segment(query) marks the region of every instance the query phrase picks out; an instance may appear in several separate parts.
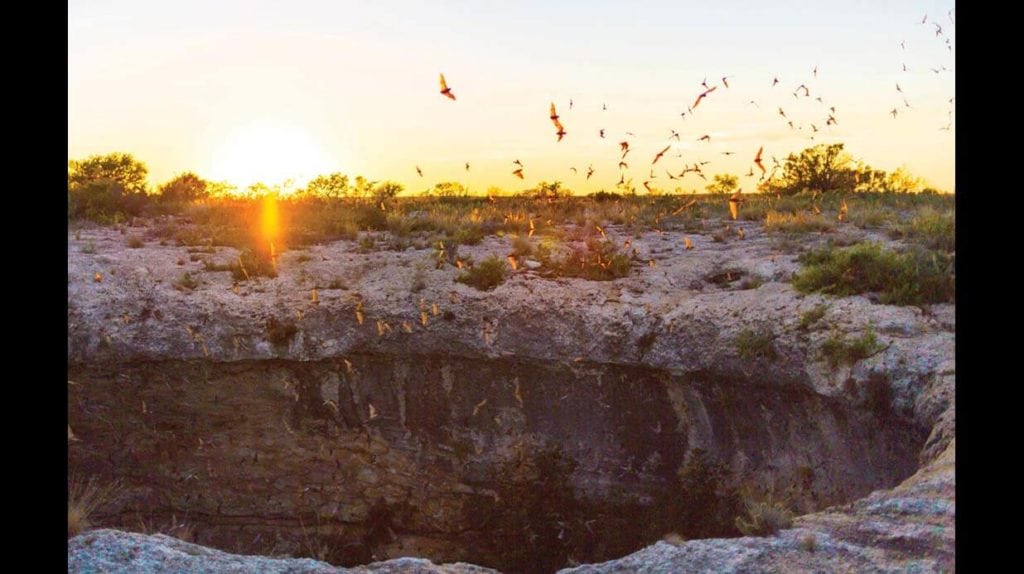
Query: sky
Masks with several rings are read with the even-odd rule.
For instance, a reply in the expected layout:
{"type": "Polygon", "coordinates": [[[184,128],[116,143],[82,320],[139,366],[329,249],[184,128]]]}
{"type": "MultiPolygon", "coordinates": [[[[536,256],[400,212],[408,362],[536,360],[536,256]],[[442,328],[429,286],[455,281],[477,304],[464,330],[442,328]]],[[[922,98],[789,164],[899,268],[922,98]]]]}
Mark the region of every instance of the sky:
{"type": "Polygon", "coordinates": [[[842,143],[853,156],[880,170],[903,168],[940,190],[955,190],[955,18],[952,1],[639,1],[473,1],[237,0],[154,3],[131,0],[70,0],[68,6],[68,159],[125,151],[147,164],[153,186],[186,171],[243,187],[255,182],[300,186],[315,175],[336,172],[398,182],[415,194],[444,181],[457,181],[479,194],[494,186],[511,192],[557,180],[578,193],[615,189],[622,175],[643,193],[642,182],[667,191],[702,190],[707,183],[691,172],[679,181],[668,177],[699,161],[708,180],[718,173],[739,175],[742,188],[753,191],[758,178],[746,176],[761,145],[765,165],[816,144],[842,143]],[[567,135],[559,142],[548,112],[554,102],[567,135]],[[621,140],[630,142],[626,168],[619,168],[621,140]],[[440,94],[440,72],[457,99],[453,101],[440,94]],[[715,89],[690,111],[705,82],[715,89]],[[513,175],[517,158],[524,165],[522,181],[513,175]],[[654,155],[668,145],[671,149],[652,167],[654,155]],[[837,125],[825,126],[832,106],[837,125]]]}

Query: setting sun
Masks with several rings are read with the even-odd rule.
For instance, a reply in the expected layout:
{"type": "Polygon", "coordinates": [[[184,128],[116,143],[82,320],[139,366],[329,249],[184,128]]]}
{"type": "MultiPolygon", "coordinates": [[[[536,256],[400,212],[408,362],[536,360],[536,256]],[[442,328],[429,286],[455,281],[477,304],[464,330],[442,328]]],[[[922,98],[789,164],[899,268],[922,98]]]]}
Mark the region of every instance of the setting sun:
{"type": "Polygon", "coordinates": [[[255,122],[240,127],[228,133],[223,142],[212,154],[210,173],[214,179],[225,180],[243,189],[249,185],[259,182],[271,185],[291,180],[293,184],[282,191],[286,193],[304,184],[307,180],[331,169],[333,163],[322,145],[309,133],[296,125],[270,122],[255,122]]]}

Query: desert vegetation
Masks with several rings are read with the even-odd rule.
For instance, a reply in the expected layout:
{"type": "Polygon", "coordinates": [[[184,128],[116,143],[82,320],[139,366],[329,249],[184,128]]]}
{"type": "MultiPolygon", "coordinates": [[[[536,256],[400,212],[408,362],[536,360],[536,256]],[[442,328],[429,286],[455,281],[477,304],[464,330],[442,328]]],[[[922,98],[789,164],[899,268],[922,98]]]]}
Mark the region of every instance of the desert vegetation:
{"type": "Polygon", "coordinates": [[[806,266],[793,280],[794,287],[803,292],[818,292],[838,296],[861,294],[875,294],[881,303],[903,305],[951,302],[954,296],[953,259],[948,253],[920,247],[913,247],[901,252],[888,249],[878,243],[866,242],[846,247],[830,246],[804,254],[800,259],[806,266]]]}
{"type": "Polygon", "coordinates": [[[96,520],[96,512],[118,495],[120,491],[120,483],[103,483],[94,477],[86,479],[76,474],[68,477],[68,536],[72,537],[93,527],[96,520]]]}
{"type": "MultiPolygon", "coordinates": [[[[355,241],[360,251],[424,249],[443,244],[445,263],[458,266],[471,263],[457,256],[459,246],[476,246],[489,237],[509,237],[511,258],[504,265],[512,270],[530,258],[539,263],[541,275],[603,280],[619,279],[645,263],[623,238],[649,232],[679,231],[710,234],[713,241],[727,242],[743,232],[716,227],[713,222],[730,218],[724,196],[739,187],[737,175],[717,174],[704,194],[638,194],[630,190],[601,191],[580,197],[561,182],[541,182],[534,187],[513,192],[491,187],[487,196],[472,196],[459,182],[440,182],[418,194],[409,194],[398,184],[335,173],[318,176],[300,190],[255,183],[243,191],[184,172],[150,191],[145,164],[122,152],[69,161],[68,190],[70,223],[85,221],[118,225],[146,215],[155,221],[143,236],[133,232],[125,239],[127,247],[140,248],[152,241],[209,250],[222,246],[238,248],[242,255],[229,263],[205,258],[207,271],[230,271],[236,281],[275,276],[277,257],[287,250],[333,241],[355,241]],[[268,202],[273,203],[277,220],[273,238],[261,227],[268,202]],[[617,226],[621,239],[613,240],[605,230],[617,226]]],[[[847,248],[837,245],[803,255],[806,268],[793,282],[799,290],[842,296],[876,291],[884,303],[916,304],[951,300],[955,230],[952,198],[922,187],[921,182],[900,170],[889,174],[869,167],[847,155],[841,144],[815,146],[786,158],[779,177],[761,184],[760,193],[746,194],[738,212],[740,220],[761,222],[766,231],[789,237],[810,234],[833,236],[845,226],[881,231],[906,243],[907,248],[897,253],[869,243],[847,248]]],[[[500,284],[497,261],[463,271],[461,281],[488,289],[500,284]]],[[[88,252],[96,247],[85,241],[78,249],[88,252]]]]}

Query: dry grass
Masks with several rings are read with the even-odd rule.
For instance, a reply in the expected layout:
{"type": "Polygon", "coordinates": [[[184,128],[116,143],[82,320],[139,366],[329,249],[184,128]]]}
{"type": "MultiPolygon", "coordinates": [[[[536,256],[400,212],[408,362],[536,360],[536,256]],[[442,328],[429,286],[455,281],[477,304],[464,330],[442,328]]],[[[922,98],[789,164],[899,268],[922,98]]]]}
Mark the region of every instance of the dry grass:
{"type": "Polygon", "coordinates": [[[93,527],[93,521],[96,510],[107,504],[119,494],[121,486],[118,481],[103,486],[93,477],[85,481],[78,477],[73,476],[69,478],[68,493],[68,538],[73,537],[93,527]]]}
{"type": "Polygon", "coordinates": [[[193,543],[197,541],[195,528],[193,525],[183,521],[179,522],[176,516],[172,514],[171,520],[161,525],[159,525],[153,521],[147,522],[141,516],[137,516],[138,524],[130,530],[148,535],[162,534],[176,538],[180,540],[193,543]]]}
{"type": "Polygon", "coordinates": [[[765,229],[771,232],[794,233],[829,232],[835,230],[835,223],[820,214],[815,214],[811,212],[801,211],[788,213],[770,210],[765,215],[765,229]]]}
{"type": "Polygon", "coordinates": [[[746,536],[767,536],[774,535],[780,530],[792,527],[794,517],[792,512],[780,502],[774,500],[770,494],[763,500],[758,501],[748,497],[744,501],[745,510],[747,517],[736,517],[736,527],[746,536]]]}

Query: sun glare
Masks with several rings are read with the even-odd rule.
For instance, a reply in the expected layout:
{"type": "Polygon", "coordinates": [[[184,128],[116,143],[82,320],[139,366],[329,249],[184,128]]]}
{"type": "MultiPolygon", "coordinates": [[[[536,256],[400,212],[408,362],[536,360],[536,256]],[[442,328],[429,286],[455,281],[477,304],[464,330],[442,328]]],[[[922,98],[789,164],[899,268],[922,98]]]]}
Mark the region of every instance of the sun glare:
{"type": "Polygon", "coordinates": [[[294,125],[265,122],[243,125],[230,132],[213,156],[211,175],[214,179],[227,181],[242,189],[254,183],[274,185],[290,180],[293,184],[282,191],[287,192],[305,184],[308,180],[320,174],[332,171],[332,161],[322,145],[308,132],[294,125]]]}

